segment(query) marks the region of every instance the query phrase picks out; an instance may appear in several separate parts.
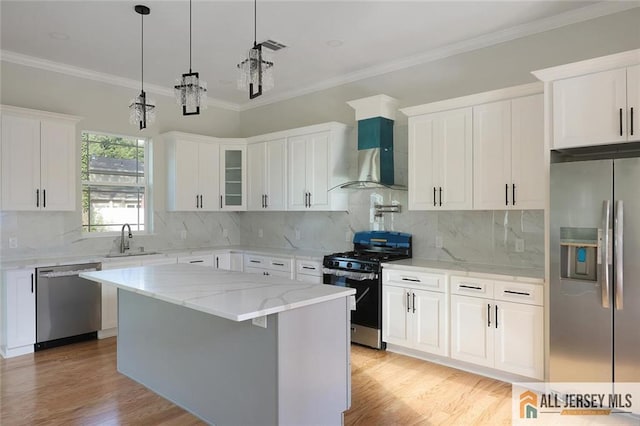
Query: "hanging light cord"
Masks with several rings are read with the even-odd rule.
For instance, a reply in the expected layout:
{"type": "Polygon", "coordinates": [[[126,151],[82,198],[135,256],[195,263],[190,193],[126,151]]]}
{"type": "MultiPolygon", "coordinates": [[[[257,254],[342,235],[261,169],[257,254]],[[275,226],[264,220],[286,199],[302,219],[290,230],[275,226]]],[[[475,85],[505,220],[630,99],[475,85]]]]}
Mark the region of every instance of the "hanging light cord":
{"type": "Polygon", "coordinates": [[[144,91],[143,79],[144,73],[144,16],[145,15],[141,14],[141,90],[144,91]]]}
{"type": "Polygon", "coordinates": [[[189,73],[192,73],[192,12],[191,7],[192,9],[192,4],[191,0],[189,2],[189,73]]]}

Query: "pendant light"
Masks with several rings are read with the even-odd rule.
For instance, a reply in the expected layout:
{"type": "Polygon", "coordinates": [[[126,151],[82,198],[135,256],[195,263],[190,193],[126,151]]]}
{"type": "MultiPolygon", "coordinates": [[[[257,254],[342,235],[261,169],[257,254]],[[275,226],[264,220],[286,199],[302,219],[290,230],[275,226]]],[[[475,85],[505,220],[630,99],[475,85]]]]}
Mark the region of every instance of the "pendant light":
{"type": "Polygon", "coordinates": [[[154,101],[146,96],[143,83],[144,69],[144,16],[150,14],[150,10],[149,7],[142,5],[135,5],[134,10],[141,15],[141,92],[136,98],[132,99],[129,107],[130,113],[130,120],[131,124],[139,124],[140,131],[146,128],[147,124],[152,124],[155,120],[155,105],[154,101]]]}
{"type": "Polygon", "coordinates": [[[207,104],[207,83],[201,80],[200,81],[198,72],[192,72],[192,44],[191,40],[192,36],[192,23],[191,0],[189,2],[189,72],[184,74],[176,80],[176,84],[174,87],[174,91],[178,105],[182,106],[183,115],[198,115],[200,112],[200,107],[206,108],[207,104]]]}
{"type": "Polygon", "coordinates": [[[256,0],[254,0],[254,40],[253,47],[248,51],[247,58],[236,66],[239,70],[238,83],[238,88],[242,90],[249,88],[249,98],[253,99],[261,95],[263,91],[266,91],[272,88],[274,84],[273,77],[273,69],[274,63],[268,50],[262,50],[263,44],[258,44],[256,40],[257,13],[256,12],[257,7],[256,0]],[[256,86],[257,90],[253,91],[256,86]]]}

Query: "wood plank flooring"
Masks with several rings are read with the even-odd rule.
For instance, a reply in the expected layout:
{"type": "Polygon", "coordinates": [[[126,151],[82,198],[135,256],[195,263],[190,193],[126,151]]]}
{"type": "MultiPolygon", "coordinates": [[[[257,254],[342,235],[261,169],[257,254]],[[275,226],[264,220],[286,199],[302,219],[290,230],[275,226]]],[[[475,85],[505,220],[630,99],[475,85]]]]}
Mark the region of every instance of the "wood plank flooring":
{"type": "MultiPolygon", "coordinates": [[[[116,337],[66,346],[6,360],[0,358],[0,425],[202,425],[200,420],[116,371],[116,337]]],[[[345,425],[358,425],[507,424],[511,422],[511,386],[505,383],[400,355],[352,346],[352,407],[345,415],[345,425]]]]}

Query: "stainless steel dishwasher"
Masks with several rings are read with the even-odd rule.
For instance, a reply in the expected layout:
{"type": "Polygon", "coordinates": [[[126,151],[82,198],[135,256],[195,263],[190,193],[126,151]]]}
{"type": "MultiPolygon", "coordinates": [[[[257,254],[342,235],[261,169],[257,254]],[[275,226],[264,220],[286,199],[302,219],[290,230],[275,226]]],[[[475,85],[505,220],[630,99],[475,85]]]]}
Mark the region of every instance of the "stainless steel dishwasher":
{"type": "Polygon", "coordinates": [[[97,332],[101,327],[101,284],[78,277],[80,272],[101,270],[101,263],[88,263],[82,264],[36,268],[36,338],[35,351],[79,341],[97,338],[97,332]]]}

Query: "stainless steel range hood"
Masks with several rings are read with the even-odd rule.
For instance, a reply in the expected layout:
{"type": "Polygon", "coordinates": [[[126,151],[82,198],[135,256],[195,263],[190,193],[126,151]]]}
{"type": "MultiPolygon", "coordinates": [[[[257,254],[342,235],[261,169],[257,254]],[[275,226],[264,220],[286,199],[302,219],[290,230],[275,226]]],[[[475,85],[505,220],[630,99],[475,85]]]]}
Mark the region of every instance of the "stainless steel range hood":
{"type": "Polygon", "coordinates": [[[346,102],[356,110],[356,119],[358,123],[358,171],[357,180],[342,184],[339,188],[356,189],[383,188],[406,190],[405,186],[395,185],[394,176],[393,127],[398,100],[385,95],[379,95],[346,102]]]}

